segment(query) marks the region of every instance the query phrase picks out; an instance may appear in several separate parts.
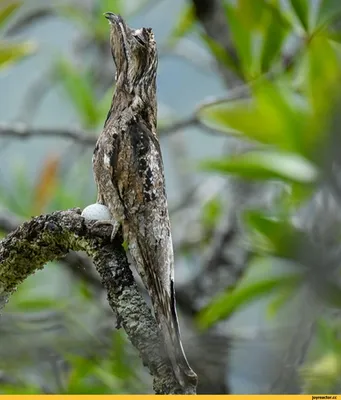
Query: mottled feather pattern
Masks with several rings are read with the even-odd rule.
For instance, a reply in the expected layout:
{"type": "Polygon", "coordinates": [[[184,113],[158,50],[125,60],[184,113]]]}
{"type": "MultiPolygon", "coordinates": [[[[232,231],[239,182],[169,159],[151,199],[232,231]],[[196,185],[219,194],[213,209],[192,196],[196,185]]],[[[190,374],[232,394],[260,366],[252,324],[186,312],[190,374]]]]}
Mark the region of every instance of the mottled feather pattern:
{"type": "Polygon", "coordinates": [[[181,385],[195,385],[197,378],[189,366],[182,347],[175,305],[174,278],[174,261],[171,231],[165,187],[164,170],[160,146],[156,133],[156,80],[157,57],[155,40],[151,29],[142,28],[134,31],[126,25],[121,17],[109,13],[107,17],[111,22],[111,47],[116,67],[116,87],[112,102],[104,128],[98,139],[93,157],[94,178],[98,189],[98,202],[107,206],[114,220],[122,224],[124,240],[128,243],[130,254],[151,298],[157,320],[164,338],[166,352],[172,363],[175,375],[181,385]]]}

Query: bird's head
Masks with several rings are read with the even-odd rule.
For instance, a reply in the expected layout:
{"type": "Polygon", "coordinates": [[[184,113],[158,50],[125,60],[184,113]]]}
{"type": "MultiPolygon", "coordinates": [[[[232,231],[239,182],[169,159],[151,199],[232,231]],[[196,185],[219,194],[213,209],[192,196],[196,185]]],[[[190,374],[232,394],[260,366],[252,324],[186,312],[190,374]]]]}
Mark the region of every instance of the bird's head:
{"type": "Polygon", "coordinates": [[[103,15],[109,20],[110,26],[110,44],[112,53],[116,67],[116,77],[117,85],[122,84],[131,92],[140,87],[148,88],[148,86],[155,83],[157,64],[157,50],[153,32],[151,28],[131,29],[124,21],[121,16],[108,12],[103,15]]]}

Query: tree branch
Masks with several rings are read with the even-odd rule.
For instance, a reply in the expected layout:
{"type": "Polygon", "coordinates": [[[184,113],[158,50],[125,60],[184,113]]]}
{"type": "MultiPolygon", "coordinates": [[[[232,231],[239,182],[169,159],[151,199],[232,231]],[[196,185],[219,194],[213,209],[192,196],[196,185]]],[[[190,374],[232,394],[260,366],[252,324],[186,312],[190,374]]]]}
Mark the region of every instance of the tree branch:
{"type": "Polygon", "coordinates": [[[175,379],[169,361],[164,354],[163,343],[156,323],[148,307],[139,292],[128,264],[125,252],[122,246],[122,239],[119,234],[111,243],[110,239],[111,227],[95,226],[93,221],[88,221],[81,217],[79,209],[57,212],[36,217],[29,221],[24,223],[0,242],[0,309],[9,297],[28,276],[43,268],[45,263],[65,256],[69,250],[84,251],[93,258],[94,264],[101,278],[103,285],[107,291],[109,304],[116,315],[118,323],[123,326],[130,340],[139,352],[144,365],[148,367],[154,378],[154,389],[156,393],[169,394],[195,394],[195,387],[181,388],[175,379]]]}
{"type": "Polygon", "coordinates": [[[0,124],[0,137],[10,138],[27,139],[34,137],[40,136],[47,137],[59,137],[59,138],[72,140],[80,144],[93,147],[94,147],[98,138],[90,134],[87,134],[81,130],[65,128],[41,128],[31,127],[26,125],[16,124],[10,125],[0,124]]]}

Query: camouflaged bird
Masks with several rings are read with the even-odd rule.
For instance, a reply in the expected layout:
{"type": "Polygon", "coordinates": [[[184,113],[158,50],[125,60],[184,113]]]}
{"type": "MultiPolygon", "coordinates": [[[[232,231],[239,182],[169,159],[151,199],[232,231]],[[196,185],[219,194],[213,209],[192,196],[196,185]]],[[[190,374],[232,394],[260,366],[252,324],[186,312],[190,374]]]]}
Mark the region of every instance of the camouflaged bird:
{"type": "Polygon", "coordinates": [[[114,221],[113,236],[117,232],[118,226],[122,226],[123,236],[136,267],[150,295],[157,321],[165,342],[165,349],[173,367],[174,373],[181,386],[196,385],[197,377],[188,364],[181,342],[175,303],[174,280],[174,262],[171,231],[167,203],[162,156],[156,132],[157,115],[156,92],[157,48],[151,28],[130,29],[120,16],[107,12],[105,16],[110,22],[110,42],[112,55],[116,66],[116,86],[111,106],[102,132],[98,139],[93,156],[93,165],[94,175],[98,190],[97,202],[107,206],[114,221]]]}

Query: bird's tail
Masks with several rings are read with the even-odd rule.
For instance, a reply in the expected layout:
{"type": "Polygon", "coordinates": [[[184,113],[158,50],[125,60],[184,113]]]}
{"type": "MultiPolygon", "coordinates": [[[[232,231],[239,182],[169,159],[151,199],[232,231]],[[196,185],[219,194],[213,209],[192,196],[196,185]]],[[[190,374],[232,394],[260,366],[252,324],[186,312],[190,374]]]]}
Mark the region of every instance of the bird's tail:
{"type": "Polygon", "coordinates": [[[170,287],[165,288],[165,283],[155,267],[155,253],[149,252],[147,248],[143,245],[143,241],[137,240],[137,246],[132,246],[130,253],[139,252],[144,265],[140,270],[136,257],[132,254],[135,259],[137,268],[142,278],[151,298],[156,318],[164,340],[166,353],[171,362],[175,376],[179,383],[183,387],[196,387],[197,383],[197,376],[190,366],[185,355],[181,340],[179,324],[176,309],[175,292],[173,279],[169,278],[170,287]]]}
{"type": "Polygon", "coordinates": [[[171,294],[170,298],[167,292],[166,299],[163,303],[164,305],[163,310],[158,310],[159,306],[154,306],[154,308],[159,325],[163,335],[167,354],[172,364],[175,375],[181,386],[186,387],[190,385],[196,386],[197,382],[197,376],[190,366],[187,360],[182,344],[178,319],[176,311],[176,307],[174,286],[174,282],[171,280],[171,294]]]}

